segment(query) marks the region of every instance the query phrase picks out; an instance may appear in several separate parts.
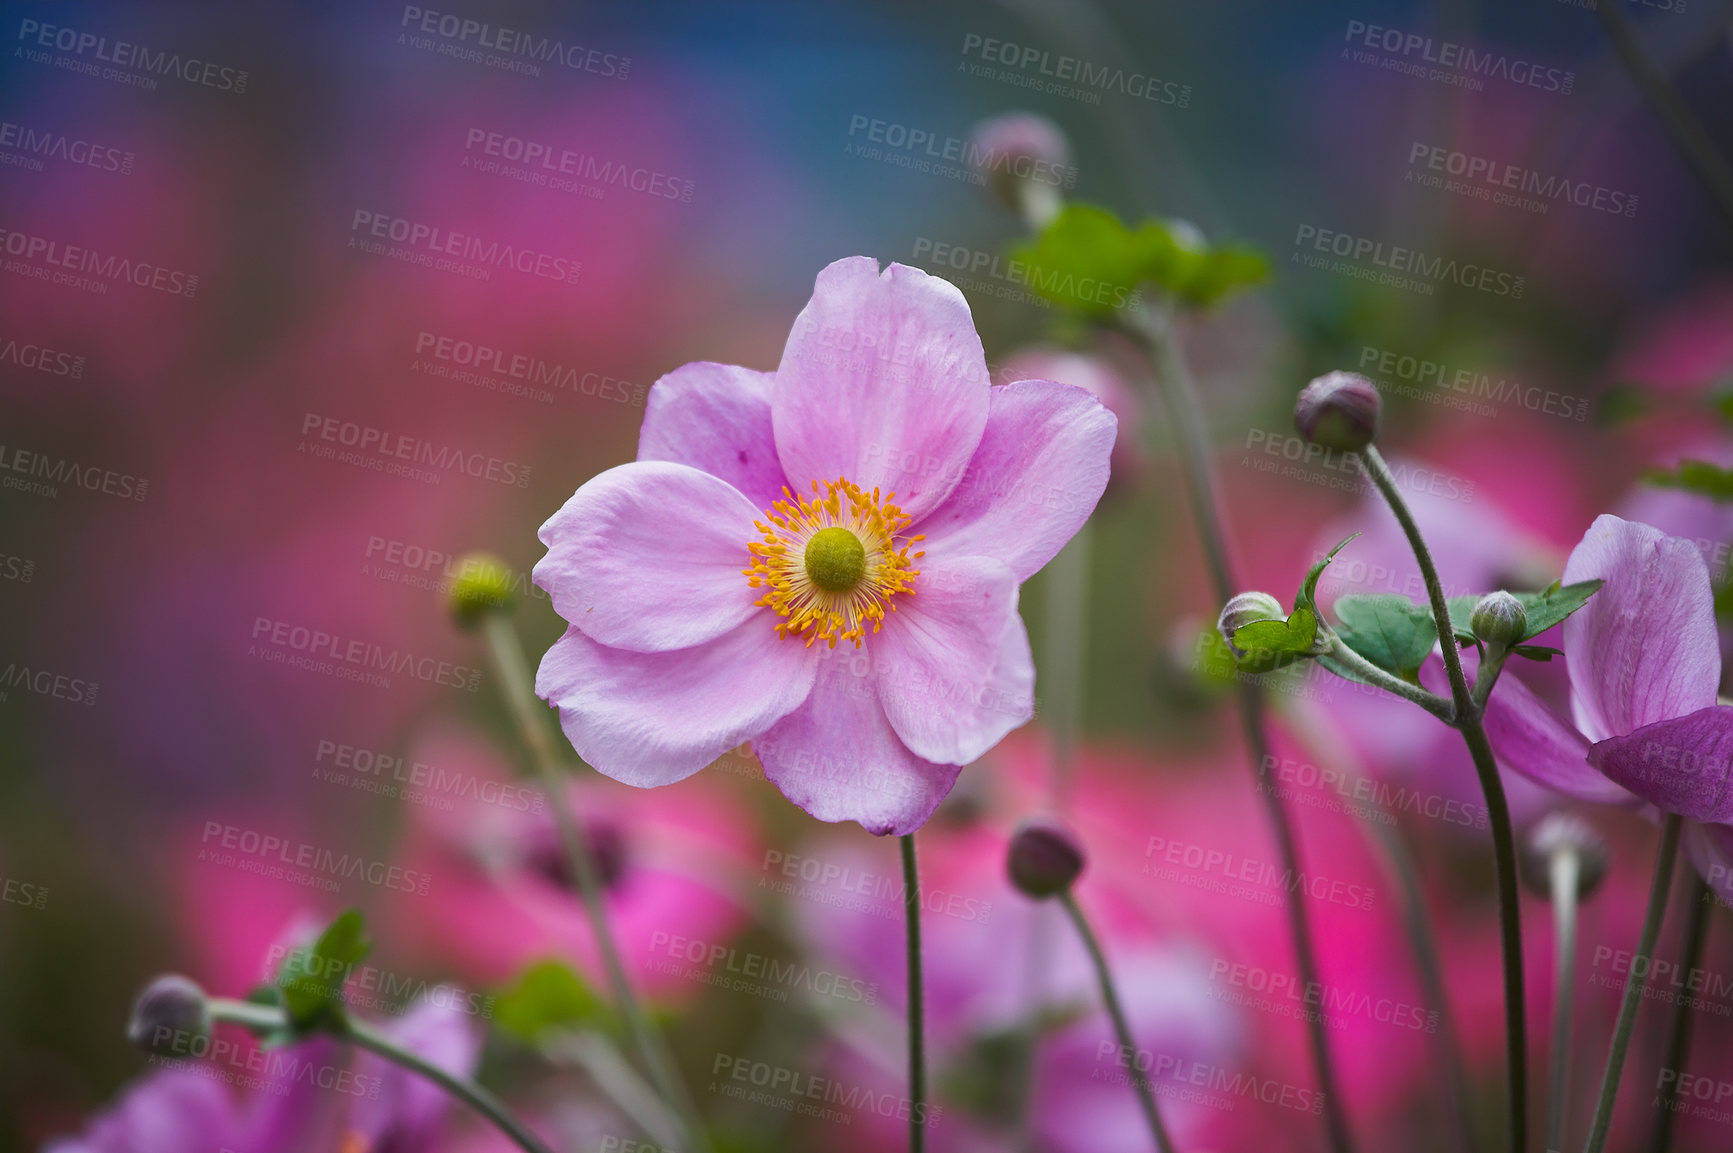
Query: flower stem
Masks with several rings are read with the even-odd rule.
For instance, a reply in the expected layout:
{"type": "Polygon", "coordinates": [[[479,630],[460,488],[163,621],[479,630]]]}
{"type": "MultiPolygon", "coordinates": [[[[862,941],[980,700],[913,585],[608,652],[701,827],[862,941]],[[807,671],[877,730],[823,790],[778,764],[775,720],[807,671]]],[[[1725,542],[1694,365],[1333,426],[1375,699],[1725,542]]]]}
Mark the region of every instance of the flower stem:
{"type": "Polygon", "coordinates": [[[1733,224],[1733,170],[1660,68],[1647,57],[1633,32],[1626,16],[1617,5],[1609,2],[1595,5],[1612,47],[1634,82],[1650,104],[1686,161],[1709,194],[1712,202],[1729,224],[1733,224]]]}
{"type": "Polygon", "coordinates": [[[1636,954],[1631,964],[1597,1101],[1593,1124],[1586,1148],[1587,1153],[1601,1153],[1607,1139],[1619,1081],[1637,1012],[1644,992],[1655,946],[1664,916],[1683,820],[1677,814],[1668,814],[1664,821],[1647,910],[1636,954]]]}
{"type": "MultiPolygon", "coordinates": [[[[1710,909],[1713,902],[1709,887],[1701,875],[1693,869],[1691,882],[1688,886],[1688,916],[1683,963],[1688,981],[1691,973],[1700,968],[1707,936],[1710,909]]],[[[1675,998],[1665,1067],[1677,1072],[1683,1069],[1689,1053],[1692,1021],[1688,997],[1675,998]]],[[[1670,1147],[1676,1114],[1672,1106],[1678,1091],[1678,1078],[1674,1077],[1663,1090],[1650,1147],[1653,1153],[1666,1153],[1670,1147]]]]}
{"type": "Polygon", "coordinates": [[[1554,911],[1555,935],[1555,969],[1554,1010],[1546,1130],[1546,1149],[1563,1150],[1565,1137],[1565,1119],[1568,1105],[1579,880],[1581,863],[1576,850],[1567,847],[1556,851],[1549,862],[1550,894],[1554,911]]]}
{"type": "Polygon", "coordinates": [[[909,1153],[920,1153],[924,1148],[926,1086],[922,957],[920,924],[921,902],[914,836],[909,834],[899,837],[905,889],[904,901],[907,932],[907,999],[909,1090],[911,1102],[909,1153]]]}
{"type": "Polygon", "coordinates": [[[1049,787],[1051,803],[1056,810],[1063,807],[1070,779],[1080,723],[1087,616],[1090,549],[1090,525],[1086,522],[1047,566],[1044,643],[1046,659],[1042,672],[1047,691],[1047,716],[1053,747],[1049,787]]]}
{"type": "Polygon", "coordinates": [[[1444,592],[1430,551],[1393,477],[1376,446],[1367,445],[1360,457],[1363,467],[1393,512],[1410,544],[1426,585],[1452,694],[1457,726],[1472,758],[1486,802],[1494,849],[1502,950],[1509,1093],[1510,1151],[1524,1153],[1527,1139],[1527,1065],[1525,996],[1514,834],[1509,808],[1495,759],[1464,673],[1444,592]]]}
{"type": "MultiPolygon", "coordinates": [[[[1228,554],[1216,479],[1212,468],[1210,436],[1190,373],[1172,338],[1171,308],[1158,313],[1140,312],[1126,318],[1130,331],[1148,353],[1167,406],[1179,427],[1181,455],[1188,478],[1187,489],[1218,603],[1224,604],[1239,590],[1228,554]]],[[[1302,876],[1297,838],[1284,800],[1269,777],[1268,767],[1274,764],[1264,726],[1262,695],[1255,684],[1239,678],[1236,695],[1243,731],[1256,780],[1255,790],[1264,802],[1287,876],[1302,876]]],[[[1333,1153],[1351,1153],[1352,1145],[1328,1045],[1323,1013],[1307,1013],[1308,1038],[1323,1101],[1325,1124],[1333,1153]]],[[[1292,893],[1285,902],[1300,980],[1306,989],[1321,987],[1308,916],[1302,900],[1292,893]]]]}
{"type": "MultiPolygon", "coordinates": [[[[1122,1006],[1118,997],[1109,966],[1101,947],[1073,893],[1068,890],[1060,894],[1060,899],[1091,957],[1101,990],[1103,1001],[1112,1021],[1122,1057],[1133,1058],[1138,1051],[1122,1006]]],[[[1136,1074],[1134,1061],[1133,1084],[1159,1153],[1175,1153],[1175,1146],[1162,1121],[1149,1078],[1136,1074]]]]}
{"type": "Polygon", "coordinates": [[[1372,663],[1356,652],[1331,631],[1329,638],[1331,647],[1326,657],[1351,671],[1364,682],[1413,702],[1448,724],[1454,724],[1454,707],[1451,701],[1442,698],[1420,686],[1401,679],[1372,663]]]}
{"type": "Polygon", "coordinates": [[[483,629],[503,684],[503,691],[544,788],[608,978],[614,1004],[625,1023],[653,1084],[687,1131],[695,1151],[709,1148],[703,1125],[677,1074],[663,1039],[642,1009],[626,976],[601,897],[602,887],[585,837],[566,803],[565,780],[534,698],[527,662],[513,625],[502,611],[490,611],[483,616],[483,629]]]}
{"type": "MultiPolygon", "coordinates": [[[[426,1078],[485,1117],[525,1153],[552,1153],[551,1149],[525,1127],[494,1094],[470,1079],[452,1074],[398,1044],[372,1027],[350,1018],[332,1030],[335,1035],[426,1078]]],[[[213,1022],[226,1022],[261,1031],[284,1027],[288,1018],[281,1008],[224,998],[211,998],[208,1003],[213,1022]]]]}

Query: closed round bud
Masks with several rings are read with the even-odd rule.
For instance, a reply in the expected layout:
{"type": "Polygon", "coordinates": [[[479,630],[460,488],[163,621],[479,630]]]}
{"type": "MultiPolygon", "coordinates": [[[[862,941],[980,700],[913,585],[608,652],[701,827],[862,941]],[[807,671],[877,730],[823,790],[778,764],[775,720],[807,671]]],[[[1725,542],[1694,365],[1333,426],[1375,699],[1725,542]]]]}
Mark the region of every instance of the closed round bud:
{"type": "Polygon", "coordinates": [[[1013,884],[1024,894],[1038,899],[1050,897],[1068,890],[1082,872],[1086,860],[1081,842],[1068,826],[1054,816],[1035,816],[1022,821],[1011,838],[1008,855],[1008,872],[1013,884]]]}
{"type": "Polygon", "coordinates": [[[1372,382],[1357,374],[1338,371],[1314,379],[1300,394],[1295,408],[1295,426],[1304,438],[1327,449],[1348,452],[1359,452],[1373,442],[1377,436],[1381,406],[1381,396],[1372,382]]]}
{"type": "Polygon", "coordinates": [[[492,554],[477,552],[467,554],[458,561],[458,574],[452,582],[449,598],[452,613],[460,627],[471,628],[476,627],[487,612],[509,610],[515,598],[513,574],[505,562],[492,554]]]}
{"type": "Polygon", "coordinates": [[[1269,620],[1286,620],[1287,613],[1282,604],[1270,594],[1256,591],[1238,593],[1229,600],[1222,610],[1218,620],[1218,629],[1229,649],[1237,655],[1244,654],[1234,643],[1234,636],[1238,629],[1248,624],[1269,620]]]}
{"type": "Polygon", "coordinates": [[[143,989],[135,1000],[127,1028],[128,1042],[146,1051],[165,1056],[201,1056],[213,1029],[205,991],[198,985],[184,976],[169,974],[155,978],[143,989]]]}
{"type": "Polygon", "coordinates": [[[1060,191],[1067,182],[1071,151],[1063,131],[1051,119],[1034,113],[1014,112],[980,121],[971,133],[969,154],[975,172],[998,202],[1024,217],[1034,227],[1043,227],[1061,208],[1060,191]]]}
{"type": "Polygon", "coordinates": [[[1508,646],[1516,643],[1525,637],[1528,622],[1524,606],[1518,598],[1506,591],[1496,591],[1481,597],[1472,610],[1471,625],[1474,635],[1489,645],[1508,646]]]}
{"type": "Polygon", "coordinates": [[[1531,826],[1524,837],[1519,857],[1522,879],[1530,890],[1548,899],[1552,897],[1552,863],[1561,854],[1569,853],[1575,856],[1577,863],[1577,896],[1580,901],[1591,895],[1605,877],[1609,861],[1609,851],[1606,841],[1592,825],[1576,814],[1557,811],[1548,814],[1531,826]]]}

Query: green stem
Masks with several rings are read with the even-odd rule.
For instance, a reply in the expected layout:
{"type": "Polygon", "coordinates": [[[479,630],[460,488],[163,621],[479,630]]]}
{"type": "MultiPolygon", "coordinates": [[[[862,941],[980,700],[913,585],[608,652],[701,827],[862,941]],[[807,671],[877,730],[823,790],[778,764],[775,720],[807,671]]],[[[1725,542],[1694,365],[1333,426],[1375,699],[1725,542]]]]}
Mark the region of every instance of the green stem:
{"type": "Polygon", "coordinates": [[[1546,1130],[1546,1149],[1563,1150],[1565,1137],[1565,1120],[1568,1110],[1570,1064],[1580,860],[1575,849],[1565,848],[1554,853],[1549,863],[1550,889],[1555,925],[1555,973],[1554,1010],[1546,1130]]]}
{"type": "Polygon", "coordinates": [[[1363,467],[1388,504],[1408,539],[1426,585],[1452,694],[1457,726],[1471,755],[1486,802],[1494,847],[1503,965],[1509,1094],[1510,1146],[1512,1153],[1525,1153],[1527,1136],[1527,1067],[1525,998],[1515,842],[1509,807],[1495,759],[1464,673],[1444,592],[1431,553],[1393,477],[1376,446],[1368,445],[1359,457],[1363,467]]]}
{"type": "MultiPolygon", "coordinates": [[[[349,1018],[333,1029],[333,1034],[429,1080],[482,1115],[526,1153],[552,1153],[551,1149],[525,1127],[494,1094],[468,1078],[455,1075],[433,1064],[367,1025],[349,1018]]],[[[286,1014],[279,1008],[223,998],[212,998],[208,1003],[213,1021],[237,1024],[253,1031],[266,1031],[287,1026],[286,1014]]]]}
{"type": "Polygon", "coordinates": [[[1729,224],[1733,224],[1733,170],[1663,72],[1644,52],[1619,5],[1609,0],[1594,5],[1615,52],[1634,82],[1653,108],[1676,146],[1709,195],[1712,202],[1729,224]]]}
{"type": "MultiPolygon", "coordinates": [[[[1149,355],[1158,384],[1178,427],[1181,456],[1188,478],[1187,490],[1218,604],[1225,604],[1238,590],[1225,538],[1218,488],[1211,463],[1211,439],[1190,373],[1171,336],[1171,308],[1157,313],[1141,312],[1126,319],[1127,326],[1149,355]]],[[[1239,677],[1236,696],[1243,731],[1257,781],[1255,790],[1264,802],[1287,876],[1302,876],[1297,837],[1285,803],[1268,774],[1273,763],[1264,726],[1262,695],[1255,684],[1239,677]]],[[[1308,1040],[1323,1100],[1326,1129],[1333,1153],[1351,1153],[1352,1143],[1330,1054],[1323,1013],[1307,1013],[1308,1040]]],[[[1307,989],[1322,987],[1308,917],[1302,900],[1292,893],[1285,902],[1300,980],[1307,989]]]]}
{"type": "MultiPolygon", "coordinates": [[[[1694,870],[1688,888],[1687,924],[1683,963],[1688,983],[1692,972],[1700,968],[1705,946],[1712,898],[1708,885],[1701,875],[1694,870]]],[[[1679,997],[1674,1002],[1667,1061],[1664,1067],[1678,1072],[1683,1069],[1689,1053],[1692,1019],[1689,1008],[1689,998],[1679,997]]],[[[1652,1153],[1666,1153],[1670,1147],[1676,1114],[1672,1106],[1678,1091],[1678,1078],[1674,1077],[1663,1090],[1651,1145],[1652,1153]]]]}
{"type": "Polygon", "coordinates": [[[1149,1078],[1138,1074],[1135,1061],[1138,1051],[1113,981],[1110,968],[1101,947],[1073,893],[1068,890],[1059,895],[1061,901],[1089,953],[1095,969],[1104,1004],[1111,1018],[1120,1048],[1121,1057],[1133,1064],[1132,1082],[1157,1148],[1162,1153],[1175,1153],[1175,1146],[1162,1121],[1149,1078]]]}
{"type": "Polygon", "coordinates": [[[1447,724],[1454,724],[1455,713],[1452,702],[1436,695],[1423,687],[1397,677],[1367,660],[1348,646],[1332,631],[1327,632],[1330,648],[1325,655],[1331,660],[1350,670],[1365,683],[1379,688],[1417,704],[1447,724]]]}
{"type": "Polygon", "coordinates": [[[561,841],[602,958],[614,1002],[656,1088],[687,1131],[695,1151],[710,1148],[701,1120],[677,1073],[663,1039],[642,1009],[626,975],[602,900],[602,885],[584,834],[566,802],[565,780],[536,703],[526,660],[514,628],[503,612],[495,610],[483,614],[483,629],[504,687],[504,694],[543,785],[561,841]]]}
{"type": "Polygon", "coordinates": [[[914,836],[909,834],[899,837],[905,889],[904,900],[907,934],[907,1006],[910,1100],[911,1098],[909,1147],[910,1153],[920,1153],[924,1149],[926,1085],[924,1038],[924,1002],[920,919],[921,903],[914,836]]]}
{"type": "Polygon", "coordinates": [[[1636,954],[1631,964],[1597,1101],[1593,1124],[1586,1148],[1587,1153],[1601,1153],[1607,1138],[1622,1069],[1638,1009],[1645,989],[1655,947],[1664,916],[1683,820],[1677,814],[1668,814],[1664,821],[1648,904],[1636,954]]]}

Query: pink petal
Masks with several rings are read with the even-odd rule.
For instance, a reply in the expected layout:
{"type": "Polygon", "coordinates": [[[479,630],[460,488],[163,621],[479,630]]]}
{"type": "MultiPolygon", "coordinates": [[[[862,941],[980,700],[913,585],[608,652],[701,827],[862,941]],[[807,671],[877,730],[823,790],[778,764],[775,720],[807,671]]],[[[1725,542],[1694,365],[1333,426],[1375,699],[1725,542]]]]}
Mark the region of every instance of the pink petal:
{"type": "Polygon", "coordinates": [[[1024,380],[993,389],[986,428],[962,481],[940,508],[918,524],[929,559],[982,555],[1006,562],[1020,582],[1044,566],[1084,524],[1106,487],[1118,420],[1095,396],[1081,388],[1039,380],[1024,380]]]}
{"type": "Polygon", "coordinates": [[[1686,825],[1684,838],[1686,851],[1704,880],[1723,902],[1733,901],[1733,826],[1724,823],[1706,824],[1691,823],[1686,825]]]}
{"type": "Polygon", "coordinates": [[[980,441],[988,412],[990,378],[967,304],[954,285],[895,262],[881,274],[873,257],[854,257],[835,262],[819,273],[812,299],[794,323],[771,392],[775,438],[782,466],[795,492],[806,493],[811,483],[844,477],[866,489],[896,494],[896,503],[915,520],[938,506],[957,484],[980,441]]]}
{"type": "Polygon", "coordinates": [[[1589,741],[1563,720],[1508,670],[1499,678],[1486,705],[1483,725],[1500,764],[1546,787],[1579,800],[1595,803],[1629,805],[1637,800],[1589,764],[1589,741]]]}
{"type": "Polygon", "coordinates": [[[1563,640],[1578,727],[1594,742],[1626,734],[1642,726],[1684,715],[1714,704],[1720,673],[1720,657],[1708,571],[1697,548],[1690,541],[1666,536],[1654,528],[1602,514],[1568,558],[1563,583],[1603,578],[1607,584],[1563,625],[1563,640]]]}
{"type": "Polygon", "coordinates": [[[982,557],[968,557],[929,565],[923,558],[914,592],[867,642],[877,676],[876,690],[886,716],[899,737],[916,755],[938,763],[960,765],[972,762],[1033,715],[1034,670],[1016,606],[1018,589],[1014,574],[1000,562],[982,557]]]}
{"type": "Polygon", "coordinates": [[[863,652],[838,647],[805,703],[752,744],[767,776],[791,802],[822,822],[856,821],[874,835],[910,834],[924,823],[952,788],[961,766],[932,764],[911,753],[893,730],[874,693],[863,652]],[[851,669],[853,657],[862,656],[861,669],[851,669]]]}
{"type": "Polygon", "coordinates": [[[549,591],[555,610],[601,644],[643,652],[678,650],[713,640],[760,612],[753,605],[760,596],[742,573],[752,560],[747,545],[761,536],[753,524],[760,511],[728,482],[681,463],[641,462],[611,468],[585,483],[538,532],[549,551],[533,569],[536,583],[549,591]]]}
{"type": "Polygon", "coordinates": [[[729,482],[761,510],[782,497],[786,483],[772,432],[770,397],[774,376],[742,367],[694,361],[660,378],[650,390],[638,448],[639,461],[668,461],[686,464],[729,482]]]}
{"type": "Polygon", "coordinates": [[[546,653],[536,676],[536,694],[558,708],[563,731],[581,757],[603,774],[638,788],[666,785],[688,777],[728,751],[761,734],[801,704],[812,690],[819,657],[796,640],[777,638],[767,613],[701,646],[668,652],[640,653],[601,645],[573,626],[546,653]]]}
{"type": "Polygon", "coordinates": [[[1733,791],[1728,788],[1733,768],[1733,707],[1716,705],[1679,717],[1646,725],[1628,734],[1596,743],[1588,752],[1589,761],[1606,776],[1662,810],[1702,821],[1719,822],[1733,821],[1733,791]]]}

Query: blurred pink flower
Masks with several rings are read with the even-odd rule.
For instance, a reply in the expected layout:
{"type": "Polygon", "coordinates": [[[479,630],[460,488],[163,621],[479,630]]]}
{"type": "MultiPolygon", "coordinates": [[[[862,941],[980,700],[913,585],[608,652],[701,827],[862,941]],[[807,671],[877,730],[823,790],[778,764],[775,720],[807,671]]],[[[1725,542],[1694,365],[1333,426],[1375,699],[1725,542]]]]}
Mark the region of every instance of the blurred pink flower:
{"type": "Polygon", "coordinates": [[[1090,514],[1107,482],[1115,418],[1087,391],[1040,380],[992,388],[967,303],[953,286],[913,268],[857,256],[828,265],[792,331],[776,373],[694,362],[665,377],[653,388],[636,461],[589,480],[540,530],[549,551],[534,571],[570,628],[542,659],[536,692],[556,706],[573,747],[603,773],[637,787],[670,785],[747,741],[788,799],[823,821],[856,820],[875,834],[906,833],[920,826],[952,787],[959,771],[1032,715],[1034,669],[1017,605],[1018,585],[1053,557],[1090,514]]]}
{"type": "Polygon", "coordinates": [[[1003,381],[1048,380],[1083,388],[1095,395],[1114,416],[1121,432],[1113,445],[1108,493],[1122,492],[1129,485],[1134,484],[1148,466],[1148,454],[1141,437],[1144,415],[1143,401],[1114,366],[1104,358],[1050,346],[1034,346],[1020,350],[1005,361],[995,375],[1003,381]]]}

